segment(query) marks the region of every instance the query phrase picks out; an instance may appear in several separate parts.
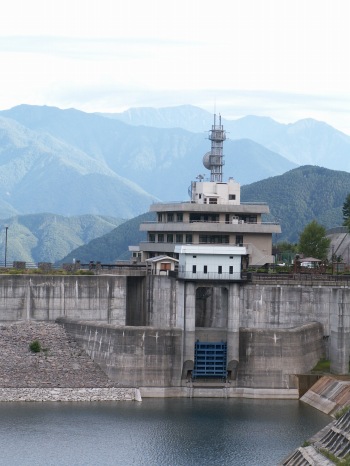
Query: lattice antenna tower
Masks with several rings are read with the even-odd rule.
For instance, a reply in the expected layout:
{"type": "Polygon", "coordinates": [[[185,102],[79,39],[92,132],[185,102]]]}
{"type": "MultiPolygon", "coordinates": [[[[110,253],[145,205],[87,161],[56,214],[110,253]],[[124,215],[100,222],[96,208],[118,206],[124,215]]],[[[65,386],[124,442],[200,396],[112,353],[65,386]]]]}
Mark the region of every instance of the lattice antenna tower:
{"type": "Polygon", "coordinates": [[[203,159],[203,163],[205,167],[211,171],[210,182],[222,182],[222,178],[223,172],[222,168],[224,164],[223,155],[223,143],[226,138],[226,133],[221,122],[221,116],[219,113],[219,124],[216,124],[216,114],[214,114],[214,123],[211,130],[209,132],[209,140],[211,140],[211,151],[206,154],[203,159]]]}

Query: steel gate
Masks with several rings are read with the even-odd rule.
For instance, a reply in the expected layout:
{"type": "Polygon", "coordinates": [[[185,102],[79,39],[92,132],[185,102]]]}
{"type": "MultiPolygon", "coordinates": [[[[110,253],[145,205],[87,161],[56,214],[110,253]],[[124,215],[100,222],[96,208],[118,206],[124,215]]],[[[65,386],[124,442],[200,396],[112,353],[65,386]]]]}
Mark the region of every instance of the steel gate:
{"type": "Polygon", "coordinates": [[[226,378],[227,374],[227,342],[203,342],[197,341],[195,344],[195,355],[194,368],[192,372],[192,378],[197,378],[201,377],[208,378],[226,378]]]}

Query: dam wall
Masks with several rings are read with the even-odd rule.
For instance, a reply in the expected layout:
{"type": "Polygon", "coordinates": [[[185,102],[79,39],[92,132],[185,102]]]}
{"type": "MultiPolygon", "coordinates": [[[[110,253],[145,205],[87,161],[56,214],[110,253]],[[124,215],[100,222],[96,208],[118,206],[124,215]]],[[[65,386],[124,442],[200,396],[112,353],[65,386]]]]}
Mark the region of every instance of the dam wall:
{"type": "Polygon", "coordinates": [[[31,274],[29,275],[0,275],[0,321],[6,322],[27,320],[46,321],[54,321],[61,316],[73,319],[98,320],[119,325],[125,325],[127,289],[127,276],[71,276],[37,275],[31,274]]]}
{"type": "Polygon", "coordinates": [[[58,321],[66,330],[83,348],[92,359],[100,366],[110,379],[122,386],[131,387],[147,386],[168,387],[179,385],[181,379],[182,363],[182,329],[164,329],[145,327],[133,327],[129,326],[119,327],[105,323],[82,321],[72,321],[65,319],[58,319],[58,321]]]}
{"type": "MultiPolygon", "coordinates": [[[[176,387],[180,389],[176,396],[188,396],[181,388],[187,383],[181,383],[181,376],[183,361],[183,338],[184,332],[180,329],[165,329],[145,327],[122,327],[96,322],[72,321],[68,319],[58,319],[58,321],[104,371],[111,380],[125,386],[142,387],[176,387]]],[[[254,329],[240,329],[240,361],[237,382],[226,387],[226,396],[240,396],[242,388],[287,390],[298,389],[298,380],[295,375],[310,369],[316,364],[322,354],[322,326],[316,322],[297,328],[280,330],[254,329]]],[[[214,338],[221,335],[214,331],[214,338]]],[[[177,394],[173,390],[172,395],[177,394]]]]}

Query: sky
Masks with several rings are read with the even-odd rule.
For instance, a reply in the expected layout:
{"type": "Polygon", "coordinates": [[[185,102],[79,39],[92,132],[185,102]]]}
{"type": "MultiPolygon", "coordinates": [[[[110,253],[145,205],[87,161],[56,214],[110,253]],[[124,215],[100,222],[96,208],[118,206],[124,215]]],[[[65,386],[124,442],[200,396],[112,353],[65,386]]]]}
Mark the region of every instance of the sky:
{"type": "Polygon", "coordinates": [[[11,0],[2,5],[0,20],[0,109],[6,109],[20,104],[47,105],[63,108],[75,108],[90,112],[120,112],[132,107],[162,107],[191,104],[232,119],[251,114],[269,116],[285,124],[304,118],[314,118],[328,123],[350,135],[350,0],[147,0],[11,0]]]}

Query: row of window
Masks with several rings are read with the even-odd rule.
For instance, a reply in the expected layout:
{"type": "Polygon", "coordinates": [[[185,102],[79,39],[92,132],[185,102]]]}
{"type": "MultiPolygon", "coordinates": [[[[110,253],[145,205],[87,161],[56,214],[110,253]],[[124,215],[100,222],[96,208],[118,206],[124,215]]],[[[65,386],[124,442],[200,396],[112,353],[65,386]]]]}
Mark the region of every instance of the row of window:
{"type": "MultiPolygon", "coordinates": [[[[222,274],[223,272],[222,266],[220,265],[219,264],[218,269],[217,273],[219,274],[222,274]]],[[[197,267],[196,265],[192,265],[192,273],[197,273],[197,267]]],[[[203,268],[203,273],[206,274],[208,273],[208,269],[207,265],[204,265],[203,268]]],[[[233,274],[233,266],[229,266],[229,274],[233,274]]]]}
{"type": "MultiPolygon", "coordinates": [[[[208,214],[194,213],[190,213],[190,222],[219,222],[219,214],[208,214]]],[[[169,212],[167,213],[158,213],[158,222],[160,223],[183,222],[183,213],[177,213],[169,212]]],[[[257,223],[257,215],[240,215],[238,216],[227,214],[225,216],[225,223],[231,223],[232,219],[236,219],[242,221],[246,223],[257,223]]]]}
{"type": "MultiPolygon", "coordinates": [[[[167,234],[159,233],[157,236],[157,242],[160,243],[185,243],[189,244],[193,243],[193,234],[173,234],[171,233],[167,234]]],[[[229,235],[199,235],[199,244],[229,244],[229,235]]],[[[150,232],[148,236],[150,242],[156,243],[156,234],[150,232]]],[[[243,235],[236,235],[236,244],[243,244],[243,235]]]]}
{"type": "Polygon", "coordinates": [[[158,221],[159,223],[168,222],[175,222],[173,221],[179,222],[183,222],[183,213],[176,213],[170,212],[168,213],[158,213],[158,221]]]}

